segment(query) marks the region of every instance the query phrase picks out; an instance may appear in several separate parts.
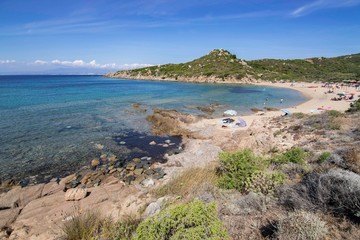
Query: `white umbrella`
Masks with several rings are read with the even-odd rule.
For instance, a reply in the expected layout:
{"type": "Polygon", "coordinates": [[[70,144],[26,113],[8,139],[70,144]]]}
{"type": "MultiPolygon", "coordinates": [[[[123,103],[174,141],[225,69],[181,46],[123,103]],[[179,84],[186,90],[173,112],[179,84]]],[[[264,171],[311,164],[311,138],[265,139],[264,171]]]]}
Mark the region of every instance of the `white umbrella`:
{"type": "Polygon", "coordinates": [[[237,114],[238,113],[234,110],[226,110],[224,113],[224,115],[236,116],[237,114]]]}

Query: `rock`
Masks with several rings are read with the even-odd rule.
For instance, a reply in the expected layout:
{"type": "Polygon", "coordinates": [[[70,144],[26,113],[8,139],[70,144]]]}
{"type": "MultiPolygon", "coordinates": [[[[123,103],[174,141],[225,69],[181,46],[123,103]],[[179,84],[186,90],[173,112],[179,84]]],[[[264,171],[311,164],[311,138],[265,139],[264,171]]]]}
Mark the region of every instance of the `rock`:
{"type": "Polygon", "coordinates": [[[37,184],[39,185],[30,186],[23,188],[19,186],[13,188],[9,191],[5,193],[0,194],[0,209],[21,208],[25,206],[30,202],[35,199],[40,198],[44,187],[44,184],[37,184]]]}
{"type": "Polygon", "coordinates": [[[127,175],[125,178],[125,182],[129,184],[136,179],[135,176],[131,175],[127,175]]]}
{"type": "Polygon", "coordinates": [[[88,183],[90,178],[91,178],[92,174],[90,173],[87,174],[82,178],[80,182],[82,183],[80,184],[84,184],[84,185],[88,183]]]}
{"type": "Polygon", "coordinates": [[[74,174],[72,174],[68,176],[62,179],[61,178],[60,185],[65,185],[76,179],[76,175],[74,174]]]}
{"type": "Polygon", "coordinates": [[[156,172],[152,169],[148,169],[143,172],[147,175],[152,175],[156,172]]]}
{"type": "Polygon", "coordinates": [[[138,176],[142,174],[143,173],[143,169],[139,168],[141,169],[136,169],[133,171],[136,176],[138,176]]]}
{"type": "Polygon", "coordinates": [[[91,167],[98,167],[96,166],[100,165],[100,161],[98,159],[95,159],[91,160],[91,167]]]}
{"type": "Polygon", "coordinates": [[[111,185],[119,183],[119,179],[113,176],[110,176],[106,178],[103,182],[104,185],[111,185]]]}
{"type": "Polygon", "coordinates": [[[143,186],[147,188],[155,185],[155,183],[153,179],[146,179],[142,181],[141,184],[143,186]]]}
{"type": "Polygon", "coordinates": [[[165,175],[165,173],[163,169],[161,168],[155,168],[154,170],[155,172],[153,176],[154,176],[154,178],[158,180],[159,179],[163,178],[165,175]]]}
{"type": "Polygon", "coordinates": [[[120,141],[119,144],[121,145],[125,145],[127,143],[124,141],[120,141]]]}
{"type": "Polygon", "coordinates": [[[131,171],[135,170],[136,166],[137,165],[133,162],[130,162],[126,165],[126,169],[130,171],[131,171]]]}
{"type": "Polygon", "coordinates": [[[107,159],[112,162],[116,162],[114,161],[118,160],[116,156],[114,155],[111,156],[107,159]]]}
{"type": "Polygon", "coordinates": [[[161,146],[165,147],[169,147],[169,145],[168,144],[164,144],[161,146]]]}
{"type": "MultiPolygon", "coordinates": [[[[7,226],[8,226],[13,222],[14,222],[21,211],[23,209],[17,208],[13,209],[9,209],[1,210],[0,213],[0,229],[2,229],[7,226]]],[[[2,239],[1,237],[0,239],[2,239]]]]}
{"type": "Polygon", "coordinates": [[[170,144],[171,142],[172,141],[168,139],[164,141],[166,142],[164,143],[170,144]]]}
{"type": "Polygon", "coordinates": [[[107,154],[102,154],[100,157],[100,158],[102,161],[106,161],[107,159],[107,154]]]}
{"type": "Polygon", "coordinates": [[[65,200],[68,201],[77,201],[82,199],[86,197],[88,192],[86,188],[71,188],[73,189],[68,189],[65,194],[65,200]]]}
{"type": "Polygon", "coordinates": [[[139,158],[134,158],[132,161],[135,163],[140,163],[141,161],[141,159],[139,158]]]}
{"type": "Polygon", "coordinates": [[[143,161],[141,162],[136,164],[136,169],[140,169],[143,168],[143,167],[145,163],[143,161]]]}
{"type": "Polygon", "coordinates": [[[159,212],[160,212],[162,206],[167,202],[168,198],[164,197],[161,197],[155,202],[149,204],[144,213],[146,217],[152,216],[159,212]]]}
{"type": "Polygon", "coordinates": [[[95,145],[95,149],[96,148],[100,150],[102,150],[104,147],[104,145],[96,143],[95,145]]]}
{"type": "Polygon", "coordinates": [[[148,144],[151,145],[155,145],[158,144],[154,141],[152,141],[148,144]]]}

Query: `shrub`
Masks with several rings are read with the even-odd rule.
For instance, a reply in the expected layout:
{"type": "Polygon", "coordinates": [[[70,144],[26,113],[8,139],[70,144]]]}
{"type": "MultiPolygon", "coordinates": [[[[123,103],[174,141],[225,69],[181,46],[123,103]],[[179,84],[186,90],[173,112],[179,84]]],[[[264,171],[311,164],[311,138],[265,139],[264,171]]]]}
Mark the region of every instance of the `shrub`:
{"type": "Polygon", "coordinates": [[[299,164],[305,164],[305,158],[309,156],[308,155],[303,149],[296,147],[295,147],[279,155],[278,155],[271,160],[273,163],[280,164],[294,163],[299,164]]]}
{"type": "Polygon", "coordinates": [[[78,239],[86,240],[91,239],[95,236],[99,229],[103,221],[99,216],[98,214],[90,212],[88,212],[81,214],[82,213],[77,213],[73,216],[72,216],[70,220],[66,221],[62,228],[62,229],[65,234],[64,239],[69,240],[80,240],[78,239]]]}
{"type": "Polygon", "coordinates": [[[329,160],[331,156],[331,153],[329,152],[323,152],[319,157],[317,161],[321,163],[322,163],[329,160]]]}
{"type": "Polygon", "coordinates": [[[339,117],[345,116],[343,115],[345,114],[336,110],[329,110],[331,111],[327,111],[327,115],[334,118],[339,117]]]}
{"type": "Polygon", "coordinates": [[[277,235],[277,239],[282,240],[296,239],[299,240],[314,240],[323,239],[327,233],[327,228],[324,222],[320,220],[317,216],[311,213],[302,211],[297,211],[292,213],[291,213],[285,218],[279,221],[277,228],[278,228],[276,235],[277,235]]]}
{"type": "Polygon", "coordinates": [[[293,116],[298,119],[301,119],[305,117],[305,114],[301,112],[297,112],[293,113],[293,116]]]}
{"type": "Polygon", "coordinates": [[[273,173],[257,172],[247,179],[245,183],[245,190],[248,192],[252,192],[261,193],[265,195],[272,194],[277,186],[281,184],[285,181],[286,177],[283,173],[279,172],[273,173]]]}
{"type": "Polygon", "coordinates": [[[334,110],[330,110],[318,115],[313,115],[309,117],[304,121],[304,125],[313,127],[314,128],[320,130],[322,129],[327,130],[338,130],[342,127],[338,120],[339,118],[344,116],[344,114],[338,111],[334,110]]]}
{"type": "Polygon", "coordinates": [[[360,111],[360,99],[357,100],[353,103],[350,104],[350,108],[347,110],[345,111],[348,112],[355,112],[360,111]]]}
{"type": "Polygon", "coordinates": [[[218,183],[221,188],[230,189],[236,189],[240,191],[244,191],[246,186],[245,182],[255,173],[264,169],[268,164],[268,163],[259,157],[254,154],[250,149],[246,149],[235,153],[220,153],[219,158],[220,162],[219,171],[220,174],[218,183]]]}
{"type": "Polygon", "coordinates": [[[142,222],[138,227],[136,231],[135,239],[142,240],[157,240],[168,239],[172,240],[181,239],[230,239],[222,223],[217,217],[216,204],[212,203],[205,205],[202,201],[196,200],[187,204],[180,204],[174,207],[169,208],[162,211],[157,215],[142,222]]]}
{"type": "Polygon", "coordinates": [[[332,169],[324,173],[313,173],[306,175],[300,183],[291,187],[285,187],[279,191],[279,197],[280,203],[291,209],[305,209],[312,210],[317,209],[323,211],[329,211],[338,214],[348,216],[355,219],[360,220],[356,215],[360,210],[360,176],[352,172],[340,169],[332,169]]]}

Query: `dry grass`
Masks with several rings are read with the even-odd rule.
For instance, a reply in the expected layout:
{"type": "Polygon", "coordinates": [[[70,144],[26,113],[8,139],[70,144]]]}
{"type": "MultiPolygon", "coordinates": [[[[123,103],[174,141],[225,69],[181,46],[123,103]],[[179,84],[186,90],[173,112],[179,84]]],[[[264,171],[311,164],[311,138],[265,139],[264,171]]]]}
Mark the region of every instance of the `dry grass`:
{"type": "Polygon", "coordinates": [[[160,197],[160,196],[171,195],[179,196],[182,198],[192,198],[200,195],[205,192],[214,192],[216,188],[217,177],[216,172],[216,167],[213,165],[203,168],[190,168],[185,170],[173,178],[167,183],[159,188],[155,190],[155,194],[160,197]]]}
{"type": "Polygon", "coordinates": [[[136,216],[128,215],[129,216],[124,216],[120,221],[114,222],[113,221],[109,219],[103,222],[101,229],[100,239],[112,240],[125,239],[132,239],[135,232],[138,226],[142,220],[136,216]]]}
{"type": "Polygon", "coordinates": [[[346,166],[347,164],[348,168],[358,174],[360,174],[360,146],[356,146],[356,147],[349,149],[345,157],[346,166]]]}
{"type": "Polygon", "coordinates": [[[76,212],[73,216],[70,217],[70,220],[66,221],[62,227],[62,229],[65,235],[64,234],[64,239],[67,240],[77,240],[81,239],[84,240],[93,239],[94,237],[98,232],[100,228],[100,227],[104,221],[104,219],[102,219],[98,213],[90,212],[80,213],[76,212]]]}

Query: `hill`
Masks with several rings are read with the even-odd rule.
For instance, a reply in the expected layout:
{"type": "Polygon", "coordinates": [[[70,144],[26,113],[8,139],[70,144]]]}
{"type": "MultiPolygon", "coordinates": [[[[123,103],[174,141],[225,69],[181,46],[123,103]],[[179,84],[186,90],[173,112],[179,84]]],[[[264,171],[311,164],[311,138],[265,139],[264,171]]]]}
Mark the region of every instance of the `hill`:
{"type": "Polygon", "coordinates": [[[233,54],[226,50],[220,49],[215,49],[208,54],[192,61],[186,63],[174,64],[168,64],[143,68],[132,70],[125,70],[107,74],[107,77],[122,78],[148,79],[182,81],[207,82],[244,82],[260,80],[273,81],[283,80],[300,81],[339,81],[353,79],[360,79],[360,54],[349,55],[332,58],[316,58],[289,60],[268,59],[248,61],[238,58],[233,54]]]}

